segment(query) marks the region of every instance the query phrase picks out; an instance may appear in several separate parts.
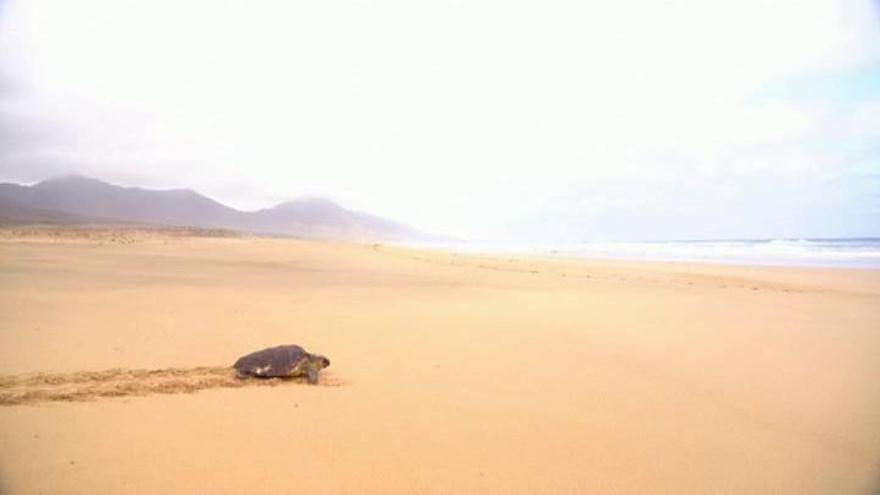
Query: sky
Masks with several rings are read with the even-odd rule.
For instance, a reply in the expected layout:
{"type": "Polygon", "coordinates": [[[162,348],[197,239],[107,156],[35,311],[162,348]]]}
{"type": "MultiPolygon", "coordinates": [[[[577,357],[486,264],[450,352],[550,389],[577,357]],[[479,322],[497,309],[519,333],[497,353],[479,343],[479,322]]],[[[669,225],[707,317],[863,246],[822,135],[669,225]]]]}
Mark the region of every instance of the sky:
{"type": "Polygon", "coordinates": [[[590,2],[568,1],[260,1],[0,0],[0,181],[31,183],[56,175],[79,173],[119,184],[158,188],[191,188],[239,209],[257,209],[303,195],[317,195],[440,234],[473,239],[549,241],[880,236],[880,3],[876,0],[709,0],[590,2]]]}

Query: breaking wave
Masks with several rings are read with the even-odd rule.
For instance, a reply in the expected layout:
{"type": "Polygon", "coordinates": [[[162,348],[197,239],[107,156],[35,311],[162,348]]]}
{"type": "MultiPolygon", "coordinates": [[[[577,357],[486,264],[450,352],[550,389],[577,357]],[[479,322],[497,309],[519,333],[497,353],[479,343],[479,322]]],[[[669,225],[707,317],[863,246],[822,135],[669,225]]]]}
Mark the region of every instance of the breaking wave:
{"type": "Polygon", "coordinates": [[[635,260],[680,261],[698,261],[743,264],[880,268],[880,238],[851,238],[847,239],[780,239],[758,240],[699,240],[677,241],[603,242],[591,242],[547,244],[487,243],[464,243],[433,246],[456,251],[475,253],[510,253],[635,260]]]}

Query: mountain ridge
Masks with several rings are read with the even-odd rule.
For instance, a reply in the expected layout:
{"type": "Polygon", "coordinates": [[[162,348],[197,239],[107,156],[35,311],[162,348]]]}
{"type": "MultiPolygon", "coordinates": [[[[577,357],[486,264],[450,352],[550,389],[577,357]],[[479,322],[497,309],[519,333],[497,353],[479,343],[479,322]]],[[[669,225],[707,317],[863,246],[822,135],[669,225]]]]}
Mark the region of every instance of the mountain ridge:
{"type": "Polygon", "coordinates": [[[109,223],[113,222],[171,226],[226,229],[259,234],[288,235],[297,237],[348,240],[421,240],[433,237],[404,224],[367,213],[347,209],[327,198],[313,196],[288,200],[271,207],[252,211],[238,210],[191,189],[149,189],[133,186],[122,186],[78,174],[71,174],[47,179],[29,186],[11,183],[0,183],[0,223],[12,224],[35,223],[109,223]]]}

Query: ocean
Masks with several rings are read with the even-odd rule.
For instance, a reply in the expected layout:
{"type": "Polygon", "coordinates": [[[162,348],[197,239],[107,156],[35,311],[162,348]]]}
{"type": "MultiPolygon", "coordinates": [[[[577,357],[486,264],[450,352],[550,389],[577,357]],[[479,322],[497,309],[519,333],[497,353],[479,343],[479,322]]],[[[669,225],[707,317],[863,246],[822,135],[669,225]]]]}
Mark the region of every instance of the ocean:
{"type": "Polygon", "coordinates": [[[880,238],[820,238],[816,239],[715,240],[608,242],[591,242],[548,244],[507,243],[487,242],[462,242],[424,246],[469,253],[525,254],[603,259],[699,262],[723,263],[749,265],[809,266],[861,268],[880,269],[880,238]]]}

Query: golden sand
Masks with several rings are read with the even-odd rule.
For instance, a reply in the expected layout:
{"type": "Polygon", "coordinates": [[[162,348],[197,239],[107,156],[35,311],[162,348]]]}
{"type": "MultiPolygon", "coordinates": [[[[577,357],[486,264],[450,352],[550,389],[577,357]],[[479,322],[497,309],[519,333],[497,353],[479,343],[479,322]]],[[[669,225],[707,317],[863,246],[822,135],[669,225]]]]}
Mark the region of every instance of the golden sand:
{"type": "Polygon", "coordinates": [[[880,271],[774,268],[473,256],[375,246],[245,238],[104,234],[95,237],[0,235],[0,493],[154,494],[159,493],[498,493],[593,493],[870,494],[880,489],[880,271]],[[281,343],[296,343],[332,359],[319,387],[294,381],[240,382],[226,369],[240,354],[281,343]]]}

